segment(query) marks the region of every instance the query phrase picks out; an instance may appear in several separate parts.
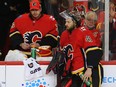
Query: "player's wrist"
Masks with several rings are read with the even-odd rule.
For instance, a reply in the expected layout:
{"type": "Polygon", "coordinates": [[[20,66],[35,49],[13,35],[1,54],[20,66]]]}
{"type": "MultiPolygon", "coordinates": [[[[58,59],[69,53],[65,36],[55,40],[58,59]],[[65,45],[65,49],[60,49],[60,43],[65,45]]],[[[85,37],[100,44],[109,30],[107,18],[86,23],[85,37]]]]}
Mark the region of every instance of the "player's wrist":
{"type": "Polygon", "coordinates": [[[19,43],[21,44],[18,46],[22,47],[23,43],[19,43]]]}
{"type": "Polygon", "coordinates": [[[87,68],[93,69],[93,66],[88,66],[87,68]]]}

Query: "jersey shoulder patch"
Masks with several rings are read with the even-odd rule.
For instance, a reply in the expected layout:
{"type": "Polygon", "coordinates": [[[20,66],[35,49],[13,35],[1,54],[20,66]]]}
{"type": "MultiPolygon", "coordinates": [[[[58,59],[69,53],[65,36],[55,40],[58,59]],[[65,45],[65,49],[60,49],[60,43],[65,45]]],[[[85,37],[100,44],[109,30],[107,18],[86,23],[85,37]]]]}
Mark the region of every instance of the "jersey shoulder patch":
{"type": "Polygon", "coordinates": [[[54,21],[56,19],[52,16],[50,16],[50,20],[54,21]]]}
{"type": "Polygon", "coordinates": [[[92,38],[90,36],[86,35],[85,37],[85,41],[88,42],[93,42],[92,38]]]}
{"type": "Polygon", "coordinates": [[[54,17],[50,15],[44,14],[42,18],[45,20],[50,21],[48,22],[52,21],[55,21],[55,18],[54,17]]]}
{"type": "Polygon", "coordinates": [[[79,29],[83,32],[88,30],[84,27],[80,27],[79,29]]]}

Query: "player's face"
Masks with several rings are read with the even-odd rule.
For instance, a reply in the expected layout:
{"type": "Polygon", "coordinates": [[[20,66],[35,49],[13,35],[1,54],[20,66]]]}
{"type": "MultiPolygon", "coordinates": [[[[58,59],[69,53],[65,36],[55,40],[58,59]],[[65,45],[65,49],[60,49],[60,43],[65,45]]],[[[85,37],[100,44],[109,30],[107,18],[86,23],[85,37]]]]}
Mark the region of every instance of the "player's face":
{"type": "Polygon", "coordinates": [[[75,27],[74,20],[73,22],[71,18],[67,18],[66,21],[65,25],[67,30],[69,30],[69,31],[74,29],[75,27]]]}
{"type": "Polygon", "coordinates": [[[85,20],[86,24],[86,26],[88,26],[90,28],[94,28],[97,20],[95,20],[95,16],[91,16],[89,17],[85,20]]]}
{"type": "Polygon", "coordinates": [[[32,16],[32,17],[37,18],[39,18],[41,14],[41,9],[38,10],[34,9],[30,11],[30,12],[32,16]]]}

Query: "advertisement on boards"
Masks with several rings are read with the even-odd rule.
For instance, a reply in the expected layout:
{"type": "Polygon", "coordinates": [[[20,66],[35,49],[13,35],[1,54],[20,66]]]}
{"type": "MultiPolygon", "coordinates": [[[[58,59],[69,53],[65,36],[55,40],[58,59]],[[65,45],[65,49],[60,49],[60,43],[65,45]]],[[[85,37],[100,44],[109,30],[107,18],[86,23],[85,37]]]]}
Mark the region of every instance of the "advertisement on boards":
{"type": "Polygon", "coordinates": [[[116,65],[103,65],[104,69],[104,75],[102,87],[116,87],[116,65]]]}
{"type": "MultiPolygon", "coordinates": [[[[50,74],[45,74],[46,70],[46,69],[48,65],[41,65],[42,73],[43,71],[43,76],[32,81],[27,81],[25,80],[24,69],[24,65],[0,65],[0,87],[55,87],[57,82],[57,80],[56,75],[52,72],[48,73],[50,74]]],[[[116,65],[103,65],[104,70],[104,74],[103,83],[101,87],[116,87],[116,65]]]]}
{"type": "Polygon", "coordinates": [[[41,65],[42,73],[43,71],[43,76],[38,78],[31,81],[26,81],[25,78],[24,65],[7,65],[6,68],[6,87],[55,87],[56,83],[56,75],[53,74],[53,72],[51,72],[48,74],[47,75],[45,74],[46,72],[47,65],[41,65]]]}
{"type": "Polygon", "coordinates": [[[6,83],[5,80],[5,65],[0,65],[0,87],[6,87],[5,84],[6,83]]]}

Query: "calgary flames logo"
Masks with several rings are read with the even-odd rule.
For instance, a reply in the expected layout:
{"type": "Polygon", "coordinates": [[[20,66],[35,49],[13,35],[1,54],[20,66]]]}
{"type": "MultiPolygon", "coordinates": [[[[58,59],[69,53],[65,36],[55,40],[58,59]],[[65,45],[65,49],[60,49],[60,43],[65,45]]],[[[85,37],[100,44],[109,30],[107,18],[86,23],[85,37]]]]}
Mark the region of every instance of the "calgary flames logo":
{"type": "Polygon", "coordinates": [[[24,40],[26,43],[30,43],[40,41],[42,37],[42,35],[40,31],[36,31],[32,32],[26,32],[24,35],[24,40]]]}
{"type": "MultiPolygon", "coordinates": [[[[71,53],[75,50],[73,50],[73,46],[70,44],[69,44],[63,48],[64,53],[66,54],[66,58],[69,58],[72,60],[73,58],[73,53],[71,53]]],[[[67,60],[68,59],[66,59],[66,60],[67,60]]]]}
{"type": "Polygon", "coordinates": [[[37,4],[35,1],[33,4],[32,2],[32,6],[36,6],[37,4]]]}

